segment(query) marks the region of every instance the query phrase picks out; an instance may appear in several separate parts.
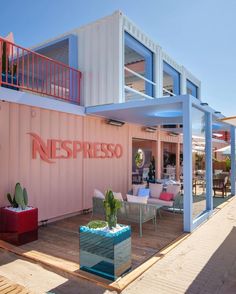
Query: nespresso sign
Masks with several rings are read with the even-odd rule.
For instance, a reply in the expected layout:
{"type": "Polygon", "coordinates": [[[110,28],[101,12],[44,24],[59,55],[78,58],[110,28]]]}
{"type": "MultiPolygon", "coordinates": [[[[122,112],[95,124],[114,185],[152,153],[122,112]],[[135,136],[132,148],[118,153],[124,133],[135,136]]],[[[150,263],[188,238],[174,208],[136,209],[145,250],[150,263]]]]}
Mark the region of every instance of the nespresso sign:
{"type": "Polygon", "coordinates": [[[73,140],[48,139],[45,141],[38,135],[34,133],[28,133],[32,139],[32,158],[35,159],[39,155],[41,159],[49,163],[55,163],[55,159],[62,159],[77,158],[81,154],[85,158],[92,158],[101,159],[110,158],[108,159],[115,158],[120,158],[123,153],[123,147],[119,144],[108,143],[88,142],[80,141],[76,140],[72,141],[73,140]]]}

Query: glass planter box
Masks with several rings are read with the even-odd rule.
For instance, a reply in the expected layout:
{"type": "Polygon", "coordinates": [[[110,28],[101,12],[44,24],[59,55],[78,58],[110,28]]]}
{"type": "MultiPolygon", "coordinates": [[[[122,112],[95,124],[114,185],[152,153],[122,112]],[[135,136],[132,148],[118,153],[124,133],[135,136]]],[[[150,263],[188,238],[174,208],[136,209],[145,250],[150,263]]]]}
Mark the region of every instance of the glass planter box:
{"type": "Polygon", "coordinates": [[[123,226],[123,228],[117,232],[106,231],[91,229],[85,226],[81,226],[79,231],[80,233],[80,269],[100,276],[107,279],[112,280],[116,280],[120,276],[131,269],[131,231],[130,226],[123,226]]]}

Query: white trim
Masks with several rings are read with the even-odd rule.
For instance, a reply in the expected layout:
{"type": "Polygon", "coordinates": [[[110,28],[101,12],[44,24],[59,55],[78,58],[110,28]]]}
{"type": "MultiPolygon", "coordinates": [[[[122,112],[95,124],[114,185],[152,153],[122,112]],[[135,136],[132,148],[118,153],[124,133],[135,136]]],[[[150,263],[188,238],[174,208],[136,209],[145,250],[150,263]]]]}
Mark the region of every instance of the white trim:
{"type": "Polygon", "coordinates": [[[2,87],[0,87],[0,100],[5,101],[21,104],[37,107],[50,110],[61,111],[59,112],[69,113],[77,115],[85,115],[85,108],[81,106],[73,104],[68,102],[60,101],[60,100],[44,96],[34,95],[36,94],[26,92],[18,91],[2,87]]]}

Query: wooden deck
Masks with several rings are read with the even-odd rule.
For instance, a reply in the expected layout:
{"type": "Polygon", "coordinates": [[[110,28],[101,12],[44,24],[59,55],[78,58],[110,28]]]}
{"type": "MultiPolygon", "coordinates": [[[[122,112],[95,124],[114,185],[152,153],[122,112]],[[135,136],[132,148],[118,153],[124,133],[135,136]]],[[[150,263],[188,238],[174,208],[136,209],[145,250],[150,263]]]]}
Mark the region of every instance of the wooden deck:
{"type": "Polygon", "coordinates": [[[32,294],[34,293],[28,290],[22,286],[13,282],[6,278],[2,276],[0,276],[0,293],[3,294],[32,294]]]}
{"type": "MultiPolygon", "coordinates": [[[[79,215],[51,223],[44,227],[40,227],[39,232],[39,240],[34,242],[29,243],[20,247],[26,251],[32,250],[37,251],[77,263],[79,263],[79,239],[78,230],[80,225],[88,224],[91,214],[87,214],[85,215],[79,215]]],[[[152,221],[148,222],[143,225],[143,237],[139,238],[139,228],[138,224],[129,223],[132,229],[132,270],[148,259],[183,233],[182,222],[182,215],[163,211],[162,213],[162,217],[157,219],[157,230],[155,231],[152,221]]]]}
{"type": "Polygon", "coordinates": [[[176,246],[186,238],[186,235],[183,235],[183,216],[180,214],[175,214],[165,211],[161,211],[162,216],[157,218],[157,230],[155,231],[152,221],[143,224],[143,237],[139,237],[139,224],[130,223],[132,231],[132,271],[127,274],[119,280],[112,282],[85,272],[80,270],[79,263],[79,235],[78,230],[80,225],[87,224],[90,220],[91,214],[73,216],[68,218],[51,223],[44,227],[39,227],[39,240],[17,247],[0,240],[0,247],[30,260],[34,262],[39,263],[51,270],[69,277],[86,279],[95,283],[103,287],[111,290],[115,290],[119,292],[125,288],[128,284],[134,280],[176,246]]]}

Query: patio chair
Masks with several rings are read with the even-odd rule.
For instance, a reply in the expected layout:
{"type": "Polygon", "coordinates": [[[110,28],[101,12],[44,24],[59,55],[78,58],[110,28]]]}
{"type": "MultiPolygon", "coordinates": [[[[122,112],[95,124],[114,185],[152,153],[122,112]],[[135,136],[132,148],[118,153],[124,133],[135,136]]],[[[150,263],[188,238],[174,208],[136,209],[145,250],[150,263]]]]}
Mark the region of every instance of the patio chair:
{"type": "Polygon", "coordinates": [[[216,196],[216,191],[220,191],[222,193],[222,197],[226,196],[227,188],[229,177],[224,175],[219,175],[213,179],[213,186],[214,196],[216,196]]]}

